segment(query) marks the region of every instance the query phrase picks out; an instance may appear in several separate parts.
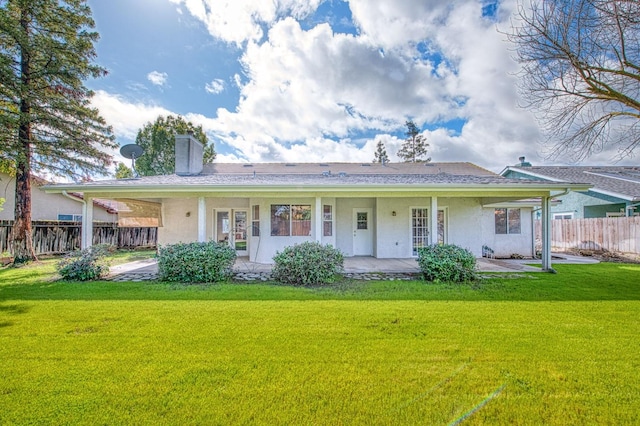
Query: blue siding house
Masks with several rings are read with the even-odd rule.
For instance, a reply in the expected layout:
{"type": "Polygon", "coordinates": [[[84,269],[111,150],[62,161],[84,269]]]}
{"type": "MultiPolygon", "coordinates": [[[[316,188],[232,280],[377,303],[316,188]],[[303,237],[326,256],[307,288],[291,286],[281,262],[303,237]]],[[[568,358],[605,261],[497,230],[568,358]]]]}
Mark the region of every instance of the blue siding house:
{"type": "Polygon", "coordinates": [[[632,216],[640,215],[640,167],[632,166],[533,166],[520,156],[520,163],[514,166],[508,166],[500,174],[506,178],[535,180],[555,182],[577,182],[590,184],[594,186],[587,192],[571,192],[558,198],[561,202],[551,206],[552,219],[594,218],[599,217],[632,216]]]}

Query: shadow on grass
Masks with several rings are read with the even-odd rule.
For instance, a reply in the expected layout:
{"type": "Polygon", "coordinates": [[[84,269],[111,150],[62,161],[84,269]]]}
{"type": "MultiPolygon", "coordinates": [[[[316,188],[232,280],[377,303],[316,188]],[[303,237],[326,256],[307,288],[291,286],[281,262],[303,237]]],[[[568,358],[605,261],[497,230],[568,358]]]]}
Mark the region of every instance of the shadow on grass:
{"type": "MultiPolygon", "coordinates": [[[[27,305],[22,303],[4,304],[0,304],[0,315],[6,316],[24,314],[28,313],[31,308],[27,305]]],[[[14,325],[14,322],[5,320],[0,322],[0,328],[5,328],[14,325]]]]}

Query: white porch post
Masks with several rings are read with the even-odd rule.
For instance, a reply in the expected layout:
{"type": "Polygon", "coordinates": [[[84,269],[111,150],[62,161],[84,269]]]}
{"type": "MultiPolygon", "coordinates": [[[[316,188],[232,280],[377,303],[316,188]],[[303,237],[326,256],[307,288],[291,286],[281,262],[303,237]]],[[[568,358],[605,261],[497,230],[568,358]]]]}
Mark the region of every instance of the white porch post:
{"type": "Polygon", "coordinates": [[[93,242],[93,198],[85,195],[84,202],[82,210],[81,245],[81,249],[86,249],[92,246],[93,242]]]}
{"type": "Polygon", "coordinates": [[[198,242],[206,242],[206,203],[204,197],[199,197],[198,200],[198,242]]]}
{"type": "Polygon", "coordinates": [[[315,241],[321,243],[322,239],[323,229],[322,224],[323,226],[323,213],[322,206],[321,197],[316,197],[315,200],[315,241]]]}
{"type": "Polygon", "coordinates": [[[550,196],[543,196],[541,200],[541,231],[542,249],[541,258],[543,271],[553,271],[551,263],[551,226],[550,203],[550,196]]]}
{"type": "Polygon", "coordinates": [[[438,243],[438,204],[436,196],[431,196],[431,209],[429,229],[429,238],[430,244],[434,245],[438,243]]]}

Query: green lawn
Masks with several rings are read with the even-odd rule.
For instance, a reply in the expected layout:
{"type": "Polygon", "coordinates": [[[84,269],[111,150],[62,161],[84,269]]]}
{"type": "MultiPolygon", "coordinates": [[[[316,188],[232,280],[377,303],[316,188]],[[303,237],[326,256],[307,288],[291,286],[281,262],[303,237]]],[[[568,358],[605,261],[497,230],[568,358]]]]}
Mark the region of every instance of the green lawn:
{"type": "Polygon", "coordinates": [[[490,279],[476,285],[436,285],[419,282],[346,282],[327,289],[304,289],[262,284],[229,284],[185,287],[161,283],[69,283],[53,281],[53,267],[48,263],[40,266],[0,270],[0,424],[400,424],[636,424],[640,422],[640,265],[610,264],[588,265],[555,265],[558,274],[527,274],[512,279],[490,279]]]}

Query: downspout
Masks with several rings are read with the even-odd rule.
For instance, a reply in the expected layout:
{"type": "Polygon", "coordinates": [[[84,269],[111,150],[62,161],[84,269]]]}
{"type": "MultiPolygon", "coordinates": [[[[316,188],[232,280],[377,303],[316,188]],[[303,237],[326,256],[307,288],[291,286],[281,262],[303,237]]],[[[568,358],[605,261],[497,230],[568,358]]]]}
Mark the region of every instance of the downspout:
{"type": "MultiPolygon", "coordinates": [[[[67,192],[68,191],[62,191],[62,195],[66,197],[71,200],[77,201],[78,203],[82,203],[82,218],[84,222],[84,214],[87,210],[87,203],[84,198],[79,198],[75,197],[67,192]]],[[[84,249],[86,244],[85,241],[85,236],[83,231],[82,236],[82,237],[80,241],[80,248],[84,249]]],[[[84,230],[84,224],[83,226],[82,230],[83,228],[84,230]]]]}
{"type": "Polygon", "coordinates": [[[69,194],[68,194],[66,190],[63,190],[61,194],[68,198],[77,202],[79,202],[83,204],[84,205],[86,205],[86,201],[84,199],[80,199],[69,194]]]}
{"type": "Polygon", "coordinates": [[[634,207],[636,207],[640,206],[640,203],[634,203],[636,204],[631,204],[626,206],[625,211],[625,215],[629,217],[633,216],[632,211],[634,207]]]}
{"type": "Polygon", "coordinates": [[[535,229],[535,214],[536,212],[541,210],[541,206],[537,208],[533,208],[531,212],[531,232],[532,238],[531,243],[532,253],[532,257],[533,259],[537,259],[536,254],[535,247],[536,249],[536,245],[535,236],[536,238],[535,229]]]}

